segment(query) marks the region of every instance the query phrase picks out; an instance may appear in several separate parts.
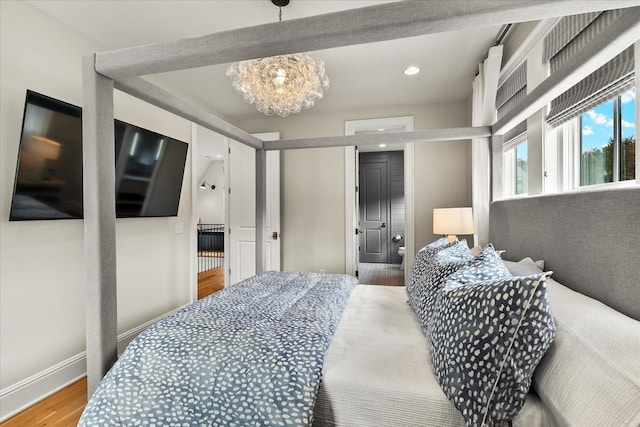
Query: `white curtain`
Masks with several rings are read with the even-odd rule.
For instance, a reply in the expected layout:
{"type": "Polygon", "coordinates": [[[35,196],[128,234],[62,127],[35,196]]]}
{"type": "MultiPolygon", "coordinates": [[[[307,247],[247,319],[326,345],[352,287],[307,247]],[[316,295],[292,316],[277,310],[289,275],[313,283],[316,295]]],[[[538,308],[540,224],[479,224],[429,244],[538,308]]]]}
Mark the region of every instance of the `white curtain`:
{"type": "MultiPolygon", "coordinates": [[[[474,138],[472,142],[472,199],[475,231],[474,244],[482,246],[488,244],[489,228],[489,207],[491,199],[490,189],[491,185],[490,178],[491,174],[490,163],[491,150],[489,138],[474,138]]],[[[488,126],[492,124],[495,118],[496,110],[495,104],[499,73],[502,56],[502,46],[495,46],[490,49],[488,57],[479,67],[479,73],[473,82],[472,126],[488,126]]]]}

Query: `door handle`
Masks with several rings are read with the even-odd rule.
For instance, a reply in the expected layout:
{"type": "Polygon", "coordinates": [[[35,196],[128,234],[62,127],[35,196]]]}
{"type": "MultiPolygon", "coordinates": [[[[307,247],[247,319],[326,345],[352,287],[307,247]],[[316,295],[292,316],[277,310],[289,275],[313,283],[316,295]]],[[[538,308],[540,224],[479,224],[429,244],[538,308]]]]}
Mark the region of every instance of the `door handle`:
{"type": "Polygon", "coordinates": [[[278,238],[278,232],[276,231],[275,230],[272,234],[272,238],[273,240],[277,240],[278,238]]]}
{"type": "Polygon", "coordinates": [[[384,221],[381,226],[381,228],[386,228],[386,224],[384,221]]]}

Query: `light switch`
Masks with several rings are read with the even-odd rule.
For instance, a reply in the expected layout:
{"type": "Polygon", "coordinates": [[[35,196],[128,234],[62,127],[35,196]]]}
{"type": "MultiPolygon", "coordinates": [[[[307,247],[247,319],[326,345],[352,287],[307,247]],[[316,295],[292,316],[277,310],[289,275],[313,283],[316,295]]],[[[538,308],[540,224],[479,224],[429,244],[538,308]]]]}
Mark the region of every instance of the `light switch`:
{"type": "Polygon", "coordinates": [[[176,221],[175,226],[175,232],[176,234],[180,234],[184,233],[184,222],[182,221],[176,221]]]}

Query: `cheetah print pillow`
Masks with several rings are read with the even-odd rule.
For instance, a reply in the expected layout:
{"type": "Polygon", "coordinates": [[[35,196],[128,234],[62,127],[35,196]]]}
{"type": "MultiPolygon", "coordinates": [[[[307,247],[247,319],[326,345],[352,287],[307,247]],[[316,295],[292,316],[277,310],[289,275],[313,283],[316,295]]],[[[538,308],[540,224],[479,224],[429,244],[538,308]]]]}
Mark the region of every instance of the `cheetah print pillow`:
{"type": "Polygon", "coordinates": [[[426,263],[425,268],[421,282],[414,291],[410,302],[419,319],[424,332],[428,335],[432,315],[434,310],[438,293],[444,286],[449,275],[466,265],[465,264],[473,258],[465,240],[455,242],[455,243],[439,251],[426,263]]]}
{"type": "Polygon", "coordinates": [[[413,262],[406,284],[407,291],[409,295],[409,303],[415,310],[416,299],[416,289],[424,283],[426,272],[430,261],[436,253],[455,244],[456,242],[449,243],[446,237],[443,237],[425,246],[418,251],[413,262]]]}
{"type": "Polygon", "coordinates": [[[500,255],[494,248],[492,244],[488,244],[483,250],[463,267],[454,273],[449,278],[452,286],[455,283],[461,285],[466,285],[476,282],[494,279],[507,278],[512,276],[502,260],[500,255]]]}
{"type": "Polygon", "coordinates": [[[475,283],[464,286],[451,282],[440,292],[438,309],[435,314],[430,336],[431,358],[435,373],[443,391],[459,410],[469,426],[494,426],[512,419],[522,407],[529,388],[534,370],[553,340],[555,333],[555,325],[547,296],[546,279],[548,272],[539,275],[506,278],[475,283]]]}

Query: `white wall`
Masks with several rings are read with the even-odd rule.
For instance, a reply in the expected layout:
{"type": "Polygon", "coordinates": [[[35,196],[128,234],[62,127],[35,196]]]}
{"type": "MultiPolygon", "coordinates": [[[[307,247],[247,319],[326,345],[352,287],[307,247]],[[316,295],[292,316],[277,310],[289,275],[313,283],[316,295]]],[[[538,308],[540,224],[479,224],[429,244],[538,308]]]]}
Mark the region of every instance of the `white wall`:
{"type": "Polygon", "coordinates": [[[203,189],[199,187],[198,189],[196,205],[196,214],[202,224],[225,224],[224,214],[224,160],[212,161],[200,181],[204,180],[208,184],[207,188],[203,189]],[[215,190],[210,188],[211,185],[215,185],[215,190]]]}
{"type": "MultiPolygon", "coordinates": [[[[0,389],[4,389],[84,351],[85,343],[83,244],[83,225],[81,220],[8,222],[17,158],[25,93],[27,88],[78,105],[82,105],[81,78],[81,59],[84,54],[105,49],[93,41],[69,29],[25,2],[1,1],[0,6],[0,91],[1,95],[0,134],[0,389]]],[[[189,235],[174,233],[176,220],[184,222],[185,230],[191,229],[191,162],[188,158],[178,218],[127,219],[117,220],[118,310],[118,333],[126,331],[190,301],[190,284],[189,235]]],[[[115,117],[189,143],[191,123],[121,93],[115,93],[115,117]]]]}
{"type": "Polygon", "coordinates": [[[522,44],[536,27],[540,21],[529,21],[520,23],[514,24],[508,36],[503,43],[503,48],[502,65],[506,64],[518,50],[522,44]]]}
{"type": "MultiPolygon", "coordinates": [[[[282,151],[282,194],[282,264],[285,271],[320,271],[343,273],[345,269],[345,240],[344,165],[344,149],[340,147],[282,151]]],[[[470,141],[415,144],[415,247],[419,248],[436,237],[432,233],[432,209],[438,207],[471,206],[471,182],[470,141]]],[[[284,119],[269,117],[263,119],[239,121],[238,126],[252,133],[275,131],[281,132],[282,139],[344,135],[344,121],[351,120],[414,115],[414,130],[469,126],[468,106],[466,102],[423,106],[406,106],[394,108],[365,110],[347,113],[319,114],[305,113],[284,119]]]]}
{"type": "Polygon", "coordinates": [[[201,223],[215,224],[224,223],[225,219],[224,193],[226,188],[225,183],[224,160],[227,143],[227,138],[213,131],[193,123],[194,139],[192,154],[194,158],[194,171],[196,182],[195,218],[201,218],[201,223]],[[203,181],[216,186],[215,190],[199,188],[203,181]]]}

